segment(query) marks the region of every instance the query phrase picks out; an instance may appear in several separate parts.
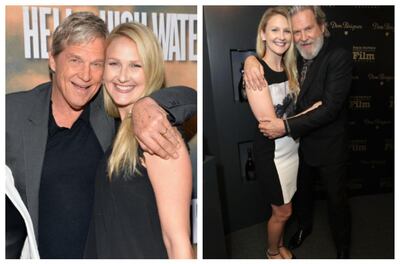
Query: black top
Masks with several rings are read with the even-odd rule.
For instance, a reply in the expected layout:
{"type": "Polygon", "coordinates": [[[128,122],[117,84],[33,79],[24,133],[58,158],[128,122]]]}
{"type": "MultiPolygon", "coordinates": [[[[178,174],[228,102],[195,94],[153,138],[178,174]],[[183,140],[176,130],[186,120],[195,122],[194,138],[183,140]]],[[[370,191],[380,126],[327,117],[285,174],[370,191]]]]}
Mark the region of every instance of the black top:
{"type": "Polygon", "coordinates": [[[271,85],[277,83],[283,83],[287,81],[288,79],[286,74],[285,71],[276,71],[272,70],[269,66],[263,59],[256,57],[263,67],[264,72],[264,76],[268,83],[268,85],[271,85]]]}
{"type": "Polygon", "coordinates": [[[38,245],[41,258],[82,258],[88,230],[92,209],[94,189],[93,191],[95,175],[98,163],[103,154],[102,149],[89,122],[90,108],[86,107],[70,129],[60,127],[55,123],[51,105],[48,126],[48,137],[42,172],[39,196],[39,229],[38,245]]]}
{"type": "Polygon", "coordinates": [[[295,114],[296,102],[296,97],[293,92],[289,88],[288,79],[285,71],[278,72],[271,69],[265,61],[259,58],[257,58],[263,67],[265,80],[268,82],[268,86],[273,103],[276,115],[278,118],[287,117],[293,116],[295,114]]]}
{"type": "Polygon", "coordinates": [[[136,173],[128,176],[114,175],[111,182],[106,174],[107,161],[111,153],[110,148],[101,162],[99,167],[95,184],[95,197],[92,223],[90,227],[85,254],[85,258],[129,258],[133,259],[138,258],[151,258],[155,259],[168,258],[166,250],[163,241],[159,217],[154,192],[146,170],[143,166],[138,165],[138,169],[141,174],[136,173]]]}

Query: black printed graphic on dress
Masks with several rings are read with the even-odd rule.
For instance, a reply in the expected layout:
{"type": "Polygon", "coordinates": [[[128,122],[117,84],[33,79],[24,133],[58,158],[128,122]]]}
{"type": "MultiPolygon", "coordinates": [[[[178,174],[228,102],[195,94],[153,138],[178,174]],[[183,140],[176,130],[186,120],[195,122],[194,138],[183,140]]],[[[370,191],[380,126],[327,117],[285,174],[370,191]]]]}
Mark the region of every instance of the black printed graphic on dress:
{"type": "Polygon", "coordinates": [[[275,110],[275,112],[278,118],[282,118],[286,112],[286,116],[288,117],[294,114],[295,113],[295,109],[294,96],[291,94],[287,94],[287,96],[283,99],[282,104],[278,104],[274,106],[275,110]]]}

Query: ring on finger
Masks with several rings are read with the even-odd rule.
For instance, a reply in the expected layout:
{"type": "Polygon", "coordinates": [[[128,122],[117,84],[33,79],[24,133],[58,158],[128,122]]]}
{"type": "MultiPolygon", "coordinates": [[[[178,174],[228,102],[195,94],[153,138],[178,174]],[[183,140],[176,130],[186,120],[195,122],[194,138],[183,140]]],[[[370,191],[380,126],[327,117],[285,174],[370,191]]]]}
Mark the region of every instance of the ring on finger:
{"type": "Polygon", "coordinates": [[[167,129],[166,127],[164,132],[160,132],[160,134],[164,136],[168,131],[168,127],[167,129]]]}

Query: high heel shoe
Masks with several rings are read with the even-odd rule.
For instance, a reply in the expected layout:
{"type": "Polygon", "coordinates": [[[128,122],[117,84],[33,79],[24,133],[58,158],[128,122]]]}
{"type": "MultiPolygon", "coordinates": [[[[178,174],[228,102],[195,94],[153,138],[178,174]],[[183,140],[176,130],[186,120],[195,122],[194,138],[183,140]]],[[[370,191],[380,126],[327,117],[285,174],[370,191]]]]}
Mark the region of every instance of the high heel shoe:
{"type": "Polygon", "coordinates": [[[293,252],[287,248],[282,245],[281,244],[278,248],[279,252],[281,248],[285,248],[290,254],[291,256],[292,257],[288,259],[297,259],[297,258],[293,252]]]}
{"type": "Polygon", "coordinates": [[[268,250],[270,249],[266,249],[266,253],[267,259],[274,259],[271,257],[274,257],[280,255],[279,249],[277,252],[272,253],[268,250]]]}

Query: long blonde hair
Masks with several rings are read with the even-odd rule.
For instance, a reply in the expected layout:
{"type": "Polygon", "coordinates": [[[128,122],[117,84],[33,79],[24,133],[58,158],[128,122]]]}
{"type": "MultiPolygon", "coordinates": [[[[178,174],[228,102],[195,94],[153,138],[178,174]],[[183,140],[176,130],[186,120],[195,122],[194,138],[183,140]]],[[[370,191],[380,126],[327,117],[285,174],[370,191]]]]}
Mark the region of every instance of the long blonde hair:
{"type": "MultiPolygon", "coordinates": [[[[145,26],[135,22],[121,24],[113,30],[107,40],[107,48],[114,39],[121,37],[125,37],[135,42],[142,63],[145,76],[145,88],[141,97],[148,96],[153,92],[160,89],[164,82],[164,62],[160,46],[153,32],[145,26]]],[[[130,114],[123,119],[114,140],[112,152],[108,161],[108,176],[110,180],[114,174],[117,175],[129,176],[137,170],[136,166],[139,160],[138,155],[138,143],[134,135],[130,114]]],[[[111,116],[116,118],[120,117],[118,109],[105,87],[103,87],[104,101],[106,112],[111,116]]]]}
{"type": "MultiPolygon", "coordinates": [[[[291,20],[289,14],[289,8],[284,6],[280,6],[278,7],[272,7],[267,9],[264,13],[259,23],[257,32],[256,49],[257,54],[259,58],[263,58],[266,52],[266,47],[265,42],[262,38],[262,32],[264,32],[267,24],[271,17],[277,15],[281,15],[287,18],[291,32],[291,20]]],[[[283,57],[284,67],[288,80],[289,85],[289,89],[297,95],[299,91],[298,75],[296,57],[296,51],[292,36],[292,39],[290,45],[288,49],[285,53],[283,57]]]]}

